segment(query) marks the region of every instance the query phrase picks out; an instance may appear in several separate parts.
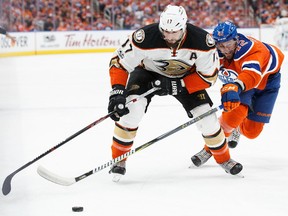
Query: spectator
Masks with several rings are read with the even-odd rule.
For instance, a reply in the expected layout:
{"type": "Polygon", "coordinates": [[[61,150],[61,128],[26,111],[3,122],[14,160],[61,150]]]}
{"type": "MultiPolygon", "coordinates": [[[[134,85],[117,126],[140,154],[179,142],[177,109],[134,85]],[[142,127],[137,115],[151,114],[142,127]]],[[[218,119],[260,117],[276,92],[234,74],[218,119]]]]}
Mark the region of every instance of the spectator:
{"type": "Polygon", "coordinates": [[[44,23],[44,29],[42,30],[47,31],[52,31],[54,27],[54,25],[52,21],[52,17],[50,16],[48,16],[46,21],[44,23]]]}
{"type": "Polygon", "coordinates": [[[281,10],[287,10],[287,6],[283,1],[275,0],[249,0],[248,2],[243,0],[205,0],[201,1],[175,0],[162,0],[160,4],[158,0],[141,1],[123,0],[114,1],[110,0],[57,0],[53,1],[49,0],[36,0],[26,1],[18,0],[8,1],[0,1],[0,16],[1,24],[7,26],[7,30],[12,31],[31,31],[44,30],[44,27],[39,27],[39,23],[46,23],[45,31],[57,30],[61,19],[68,27],[71,23],[71,30],[77,30],[118,29],[135,29],[158,21],[159,11],[163,10],[165,6],[172,3],[183,6],[189,14],[189,22],[203,28],[212,28],[220,22],[228,19],[232,21],[239,27],[257,27],[258,23],[270,24],[274,23],[277,18],[281,17],[281,10]],[[46,21],[50,15],[54,18],[53,23],[46,21]],[[80,19],[82,24],[78,23],[76,17],[80,19]],[[257,7],[261,3],[261,8],[257,7]],[[77,26],[72,24],[77,22],[77,26]]]}

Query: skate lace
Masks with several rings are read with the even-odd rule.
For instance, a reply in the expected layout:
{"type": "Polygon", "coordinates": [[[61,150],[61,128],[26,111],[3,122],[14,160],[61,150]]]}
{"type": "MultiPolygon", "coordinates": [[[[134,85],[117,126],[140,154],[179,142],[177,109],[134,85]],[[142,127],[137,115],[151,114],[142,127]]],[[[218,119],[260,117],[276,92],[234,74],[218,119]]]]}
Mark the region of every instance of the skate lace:
{"type": "Polygon", "coordinates": [[[196,155],[201,161],[205,161],[209,159],[211,157],[211,153],[208,152],[204,149],[203,149],[197,154],[196,155]]]}
{"type": "Polygon", "coordinates": [[[228,141],[234,141],[238,143],[240,138],[241,133],[240,132],[239,128],[237,126],[237,128],[233,130],[232,134],[229,136],[228,141]]]}
{"type": "Polygon", "coordinates": [[[121,161],[119,162],[118,162],[111,166],[110,171],[109,169],[109,173],[112,173],[114,168],[119,167],[124,168],[125,170],[126,166],[126,161],[121,161]]]}
{"type": "Polygon", "coordinates": [[[228,161],[221,164],[220,164],[222,168],[223,168],[229,172],[230,172],[230,170],[238,163],[232,159],[229,159],[228,161]]]}
{"type": "Polygon", "coordinates": [[[117,163],[113,166],[116,166],[124,168],[126,167],[126,161],[121,161],[117,163]]]}

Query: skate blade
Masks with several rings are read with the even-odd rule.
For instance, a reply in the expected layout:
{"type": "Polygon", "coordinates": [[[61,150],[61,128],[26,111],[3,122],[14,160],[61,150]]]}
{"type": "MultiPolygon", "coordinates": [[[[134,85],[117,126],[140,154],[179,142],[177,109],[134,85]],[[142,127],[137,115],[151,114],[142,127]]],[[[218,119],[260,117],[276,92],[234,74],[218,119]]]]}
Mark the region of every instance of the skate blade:
{"type": "Polygon", "coordinates": [[[239,174],[233,175],[240,178],[244,178],[245,176],[241,173],[237,173],[239,174]]]}
{"type": "Polygon", "coordinates": [[[190,169],[200,168],[202,165],[198,166],[194,165],[196,164],[191,163],[191,165],[187,168],[190,169]]]}
{"type": "MultiPolygon", "coordinates": [[[[232,175],[233,176],[241,178],[242,178],[246,177],[241,173],[237,173],[239,174],[232,175]]],[[[196,166],[193,164],[193,163],[187,168],[191,169],[200,168],[196,166]]],[[[230,175],[231,175],[231,174],[226,171],[225,172],[230,175]]]]}
{"type": "Polygon", "coordinates": [[[241,172],[237,174],[231,175],[233,174],[231,174],[226,171],[224,171],[228,174],[236,177],[243,178],[244,178],[244,176],[241,172]]]}
{"type": "Polygon", "coordinates": [[[197,167],[193,164],[192,164],[187,168],[191,169],[197,167]]]}
{"type": "Polygon", "coordinates": [[[112,179],[113,182],[119,182],[121,178],[123,175],[119,174],[114,174],[113,178],[112,179]]]}

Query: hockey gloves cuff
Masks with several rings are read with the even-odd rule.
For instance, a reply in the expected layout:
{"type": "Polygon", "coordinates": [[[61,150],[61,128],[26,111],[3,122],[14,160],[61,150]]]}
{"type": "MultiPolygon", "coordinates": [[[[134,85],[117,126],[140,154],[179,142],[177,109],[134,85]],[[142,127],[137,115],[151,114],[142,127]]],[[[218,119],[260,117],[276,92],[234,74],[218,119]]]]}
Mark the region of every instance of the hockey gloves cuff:
{"type": "Polygon", "coordinates": [[[181,94],[188,93],[187,89],[185,88],[185,84],[183,80],[184,79],[173,79],[164,77],[161,79],[152,81],[152,87],[156,87],[161,89],[157,91],[154,93],[161,96],[164,95],[177,95],[181,94]]]}
{"type": "Polygon", "coordinates": [[[110,93],[109,101],[108,110],[109,113],[115,111],[117,112],[113,115],[110,117],[115,121],[119,121],[121,117],[129,113],[129,111],[127,107],[125,106],[126,102],[127,91],[124,86],[120,85],[114,85],[112,90],[110,93]]]}
{"type": "Polygon", "coordinates": [[[236,108],[240,105],[240,98],[239,94],[240,94],[242,90],[240,86],[236,83],[226,83],[228,84],[224,84],[220,91],[221,91],[221,97],[222,95],[221,101],[225,111],[231,111],[236,108]]]}

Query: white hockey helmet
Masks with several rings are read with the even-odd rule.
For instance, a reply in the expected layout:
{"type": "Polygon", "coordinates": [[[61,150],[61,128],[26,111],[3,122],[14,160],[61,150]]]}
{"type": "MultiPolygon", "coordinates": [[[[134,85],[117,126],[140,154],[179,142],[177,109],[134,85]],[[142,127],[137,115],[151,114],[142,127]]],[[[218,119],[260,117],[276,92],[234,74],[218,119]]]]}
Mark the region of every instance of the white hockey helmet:
{"type": "Polygon", "coordinates": [[[182,6],[168,5],[161,14],[160,17],[159,28],[161,32],[164,31],[174,32],[176,31],[183,30],[183,32],[186,30],[187,16],[185,9],[182,6]]]}

